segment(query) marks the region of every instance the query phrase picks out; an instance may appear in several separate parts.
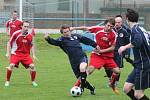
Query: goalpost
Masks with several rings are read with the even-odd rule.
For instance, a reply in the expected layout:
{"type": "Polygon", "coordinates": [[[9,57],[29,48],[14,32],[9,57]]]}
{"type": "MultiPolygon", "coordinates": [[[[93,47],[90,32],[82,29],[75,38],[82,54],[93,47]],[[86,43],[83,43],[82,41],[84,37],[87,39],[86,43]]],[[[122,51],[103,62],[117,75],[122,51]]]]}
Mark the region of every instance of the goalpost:
{"type": "Polygon", "coordinates": [[[22,0],[20,0],[19,7],[19,19],[22,20],[22,10],[23,4],[22,0]]]}

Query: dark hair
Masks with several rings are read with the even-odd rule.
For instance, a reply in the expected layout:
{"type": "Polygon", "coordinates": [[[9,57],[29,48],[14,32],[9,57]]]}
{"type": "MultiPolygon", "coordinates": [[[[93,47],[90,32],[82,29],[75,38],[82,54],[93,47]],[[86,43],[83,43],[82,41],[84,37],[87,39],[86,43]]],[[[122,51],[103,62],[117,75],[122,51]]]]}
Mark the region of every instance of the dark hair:
{"type": "Polygon", "coordinates": [[[121,17],[122,19],[122,15],[117,15],[114,17],[121,17]]]}
{"type": "Polygon", "coordinates": [[[15,9],[12,13],[18,13],[15,9]]]}
{"type": "Polygon", "coordinates": [[[115,21],[114,18],[111,17],[111,18],[106,19],[104,22],[105,26],[108,22],[114,26],[115,25],[115,21]]]}
{"type": "Polygon", "coordinates": [[[31,23],[27,20],[26,20],[22,22],[22,27],[24,23],[31,23]]]}
{"type": "Polygon", "coordinates": [[[64,29],[69,29],[70,31],[70,26],[69,26],[65,24],[60,27],[60,31],[62,34],[64,29]]]}
{"type": "Polygon", "coordinates": [[[126,16],[127,19],[132,22],[138,22],[139,16],[138,12],[137,12],[132,9],[127,9],[126,16]]]}

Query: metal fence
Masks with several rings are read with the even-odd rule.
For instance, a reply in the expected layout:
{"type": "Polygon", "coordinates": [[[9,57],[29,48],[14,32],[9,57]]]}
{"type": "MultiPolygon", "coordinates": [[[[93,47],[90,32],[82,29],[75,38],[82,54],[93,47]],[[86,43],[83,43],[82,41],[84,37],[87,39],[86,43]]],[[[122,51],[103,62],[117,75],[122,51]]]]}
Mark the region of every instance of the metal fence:
{"type": "MultiPolygon", "coordinates": [[[[23,0],[23,12],[22,17],[23,15],[23,20],[29,20],[32,22],[32,26],[36,27],[37,28],[57,28],[62,24],[67,24],[73,26],[79,26],[84,25],[89,26],[98,24],[105,19],[110,16],[114,16],[119,14],[124,15],[125,12],[127,8],[132,8],[138,11],[140,15],[140,18],[139,23],[143,25],[145,28],[149,29],[150,24],[150,18],[149,20],[150,14],[150,0],[23,0]]],[[[1,0],[3,1],[0,5],[0,18],[1,16],[0,23],[0,27],[4,27],[5,22],[10,18],[11,11],[14,10],[18,10],[19,12],[19,0],[1,0]]]]}

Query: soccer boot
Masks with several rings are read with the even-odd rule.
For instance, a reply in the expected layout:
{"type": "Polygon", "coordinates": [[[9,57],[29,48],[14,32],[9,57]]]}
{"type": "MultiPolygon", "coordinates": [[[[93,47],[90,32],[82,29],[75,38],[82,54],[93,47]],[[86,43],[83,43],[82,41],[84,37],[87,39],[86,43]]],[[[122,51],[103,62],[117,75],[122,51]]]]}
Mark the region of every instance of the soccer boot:
{"type": "Polygon", "coordinates": [[[8,81],[7,82],[6,80],[5,85],[7,88],[10,84],[10,82],[8,81]]]}
{"type": "Polygon", "coordinates": [[[111,85],[113,84],[108,85],[110,86],[115,94],[119,95],[120,93],[116,86],[114,85],[116,84],[111,85]]]}
{"type": "Polygon", "coordinates": [[[39,85],[34,81],[33,80],[32,84],[35,88],[36,87],[39,85]]]}
{"type": "Polygon", "coordinates": [[[90,89],[90,94],[93,95],[97,94],[96,93],[96,90],[94,86],[93,85],[93,89],[91,91],[90,89]]]}

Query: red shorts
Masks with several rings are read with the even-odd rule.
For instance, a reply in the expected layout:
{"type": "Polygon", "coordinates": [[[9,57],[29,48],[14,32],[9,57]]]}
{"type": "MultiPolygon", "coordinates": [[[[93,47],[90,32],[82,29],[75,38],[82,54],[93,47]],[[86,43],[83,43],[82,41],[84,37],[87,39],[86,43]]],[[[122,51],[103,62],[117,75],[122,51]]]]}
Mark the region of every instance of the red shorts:
{"type": "Polygon", "coordinates": [[[10,60],[10,64],[15,64],[15,67],[19,68],[18,67],[18,66],[21,61],[22,65],[26,68],[29,68],[29,65],[33,63],[32,58],[31,59],[30,55],[16,55],[12,54],[10,60]]]}
{"type": "Polygon", "coordinates": [[[95,67],[93,68],[100,69],[102,68],[100,67],[106,67],[104,68],[112,69],[118,67],[114,60],[112,60],[114,59],[109,57],[105,57],[95,54],[96,53],[92,53],[90,59],[90,64],[88,65],[93,66],[95,67]]]}

